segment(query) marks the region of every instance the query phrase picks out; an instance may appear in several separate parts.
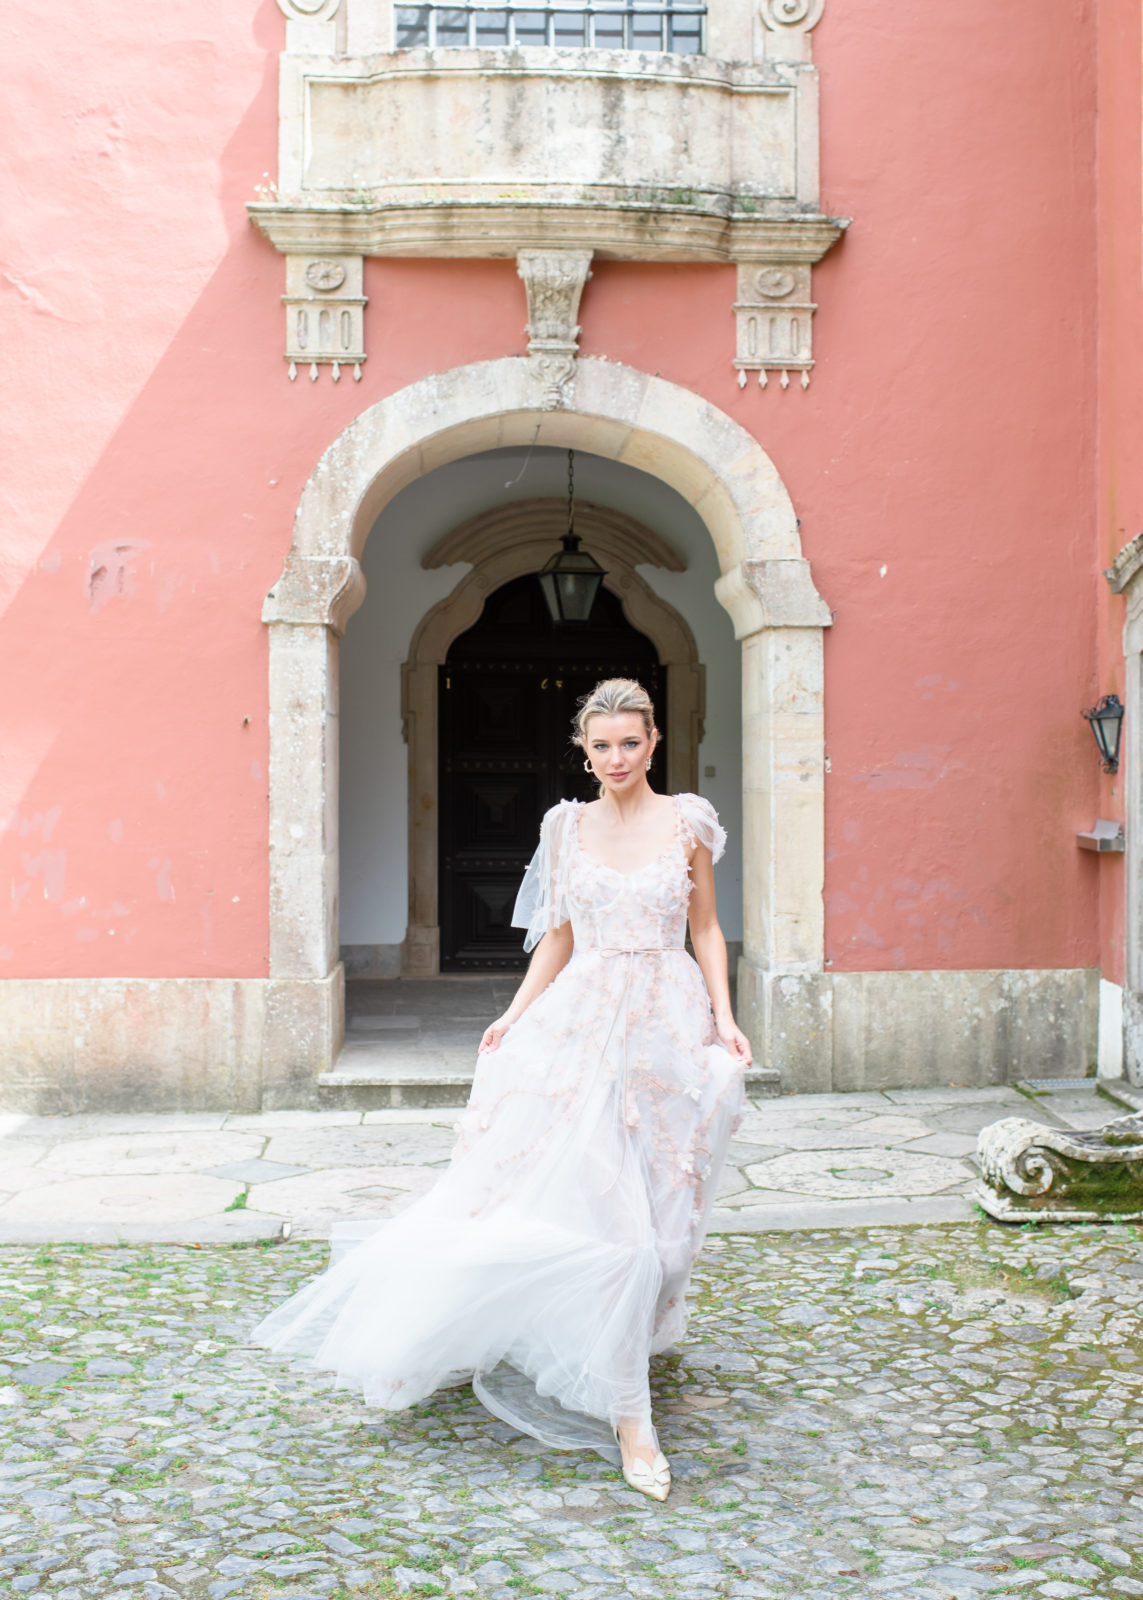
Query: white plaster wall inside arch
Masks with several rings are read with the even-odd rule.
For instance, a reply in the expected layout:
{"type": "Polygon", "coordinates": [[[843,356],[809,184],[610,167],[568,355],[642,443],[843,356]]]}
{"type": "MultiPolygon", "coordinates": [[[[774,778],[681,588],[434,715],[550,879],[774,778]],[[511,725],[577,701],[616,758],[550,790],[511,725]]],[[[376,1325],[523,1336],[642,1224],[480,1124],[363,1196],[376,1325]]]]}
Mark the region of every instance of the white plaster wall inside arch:
{"type": "Polygon", "coordinates": [[[595,358],[579,360],[573,409],[542,411],[527,360],[507,357],[426,378],[364,412],[328,449],[302,492],[287,569],[262,613],[271,630],[271,966],[276,974],[320,979],[338,962],[337,655],[327,640],[344,629],[349,605],[361,589],[350,580],[372,526],[399,491],[434,468],[483,450],[530,445],[576,449],[641,469],[669,485],[695,510],[712,544],[721,573],[716,590],[743,645],[743,958],[740,964],[740,1005],[761,1048],[775,1032],[775,981],[784,976],[799,989],[822,973],[823,806],[822,631],[831,619],[801,555],[796,515],[778,473],[759,443],[738,424],[697,395],[658,378],[595,358]],[[315,595],[309,629],[299,614],[306,591],[315,595]],[[337,568],[336,581],[318,582],[318,571],[337,568]],[[333,615],[330,593],[349,599],[333,615]]]}

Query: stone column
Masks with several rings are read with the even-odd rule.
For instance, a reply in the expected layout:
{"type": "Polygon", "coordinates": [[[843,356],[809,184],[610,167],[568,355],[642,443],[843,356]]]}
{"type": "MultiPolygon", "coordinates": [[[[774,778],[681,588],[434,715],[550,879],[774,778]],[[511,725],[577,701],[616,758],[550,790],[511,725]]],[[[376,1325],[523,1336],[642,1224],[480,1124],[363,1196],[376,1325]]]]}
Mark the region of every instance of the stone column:
{"type": "Polygon", "coordinates": [[[313,1092],[313,1080],[336,1060],[344,1035],[344,976],[339,957],[338,759],[339,645],[347,620],[364,596],[364,579],[354,558],[312,559],[291,557],[263,606],[263,621],[269,625],[270,767],[269,771],[270,965],[263,1051],[263,1106],[302,1104],[313,1092]]]}
{"type": "Polygon", "coordinates": [[[270,651],[270,960],[272,977],[325,978],[338,961],[338,640],[326,626],[278,624],[271,628],[270,651]],[[322,694],[313,694],[320,682],[322,694]]]}
{"type": "Polygon", "coordinates": [[[832,1080],[832,998],[824,967],[824,709],[823,630],[831,615],[812,586],[807,563],[798,559],[745,563],[720,579],[715,591],[734,618],[742,646],[743,696],[743,859],[744,947],[738,970],[738,1017],[760,1060],[781,1070],[786,1091],[826,1091],[832,1080]]]}

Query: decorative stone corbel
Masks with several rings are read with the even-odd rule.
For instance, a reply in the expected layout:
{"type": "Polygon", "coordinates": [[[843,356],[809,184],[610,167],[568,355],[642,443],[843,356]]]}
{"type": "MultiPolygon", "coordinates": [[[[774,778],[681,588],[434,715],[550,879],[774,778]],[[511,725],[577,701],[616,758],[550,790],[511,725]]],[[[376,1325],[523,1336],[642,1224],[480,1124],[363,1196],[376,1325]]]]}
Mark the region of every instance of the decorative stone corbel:
{"type": "Polygon", "coordinates": [[[808,61],[810,57],[810,33],[820,20],[824,9],[824,0],[760,0],[759,13],[766,32],[766,58],[785,61],[808,61]]]}
{"type": "Polygon", "coordinates": [[[739,387],[746,387],[748,371],[757,371],[760,386],[767,387],[769,371],[779,371],[781,388],[788,388],[791,372],[800,372],[801,387],[808,388],[813,361],[812,348],[812,316],[816,307],[811,298],[811,265],[802,261],[779,265],[740,261],[737,270],[737,298],[733,309],[736,321],[736,364],[739,387]]]}
{"type": "Polygon", "coordinates": [[[529,340],[526,352],[543,386],[543,409],[555,409],[567,403],[574,375],[580,329],[577,320],[580,300],[585,283],[590,276],[591,250],[525,250],[517,252],[518,274],[523,281],[527,298],[528,320],[526,330],[529,340]]]}
{"type": "Polygon", "coordinates": [[[299,365],[308,366],[310,379],[316,381],[320,365],[329,364],[334,382],[339,380],[342,365],[352,365],[355,381],[361,378],[361,363],[365,360],[363,311],[367,301],[363,294],[363,256],[344,254],[316,257],[309,253],[287,255],[287,293],[283,296],[287,326],[286,354],[291,382],[296,378],[299,365]]]}
{"type": "Polygon", "coordinates": [[[1076,1132],[1048,1127],[1019,1118],[1005,1118],[986,1127],[978,1138],[977,1160],[982,1175],[973,1197],[990,1216],[1002,1221],[1110,1222],[1143,1220],[1143,1114],[1120,1117],[1091,1132],[1076,1132]]]}

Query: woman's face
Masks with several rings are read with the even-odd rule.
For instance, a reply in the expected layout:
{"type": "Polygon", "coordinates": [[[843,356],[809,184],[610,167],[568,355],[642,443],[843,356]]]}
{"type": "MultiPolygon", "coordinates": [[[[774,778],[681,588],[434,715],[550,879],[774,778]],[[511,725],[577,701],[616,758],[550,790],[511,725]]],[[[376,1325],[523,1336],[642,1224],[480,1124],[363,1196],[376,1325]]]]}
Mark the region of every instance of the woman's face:
{"type": "Polygon", "coordinates": [[[612,715],[595,715],[588,721],[585,736],[585,752],[595,776],[605,790],[617,793],[631,789],[646,781],[646,766],[658,741],[657,729],[649,736],[645,730],[642,716],[637,713],[619,713],[612,715]]]}

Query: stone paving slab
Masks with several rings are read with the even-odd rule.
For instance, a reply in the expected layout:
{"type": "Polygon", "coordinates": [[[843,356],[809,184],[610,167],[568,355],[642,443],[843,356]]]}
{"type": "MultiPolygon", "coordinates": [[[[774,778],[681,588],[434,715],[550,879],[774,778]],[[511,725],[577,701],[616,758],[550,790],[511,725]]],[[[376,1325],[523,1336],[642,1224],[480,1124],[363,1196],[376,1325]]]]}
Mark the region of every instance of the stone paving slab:
{"type": "MultiPolygon", "coordinates": [[[[39,1117],[10,1114],[0,1118],[0,1242],[147,1240],[212,1244],[235,1238],[309,1237],[324,1239],[339,1219],[391,1216],[425,1190],[450,1156],[458,1110],[443,1106],[424,1108],[289,1110],[252,1114],[39,1117]]],[[[1058,1091],[1024,1092],[1017,1086],[758,1098],[748,1105],[737,1131],[713,1222],[714,1232],[780,1229],[879,1222],[967,1221],[974,1213],[968,1195],[976,1175],[972,1159],[978,1130],[1001,1117],[1016,1115],[1058,1127],[1089,1128],[1123,1113],[1094,1080],[1078,1085],[1069,1079],[1058,1091]]]]}
{"type": "Polygon", "coordinates": [[[817,1199],[788,1199],[768,1204],[745,1204],[733,1210],[716,1206],[712,1214],[711,1232],[716,1234],[741,1231],[755,1233],[838,1227],[843,1228],[890,1224],[909,1226],[925,1223],[971,1222],[977,1215],[974,1204],[965,1194],[933,1197],[828,1201],[817,1199]]]}
{"type": "Polygon", "coordinates": [[[547,1450],[487,1415],[464,1385],[400,1414],[376,1411],[315,1373],[247,1345],[254,1321],[324,1266],[326,1248],[313,1242],[213,1251],[131,1246],[0,1249],[0,1590],[61,1600],[354,1600],[470,1596],[483,1600],[699,1600],[976,1600],[980,1596],[1113,1600],[1143,1594],[1143,1229],[1127,1228],[1012,1229],[979,1222],[956,1226],[837,1228],[711,1239],[695,1273],[688,1336],[651,1365],[656,1409],[676,1484],[665,1506],[643,1500],[599,1457],[547,1450]]]}

